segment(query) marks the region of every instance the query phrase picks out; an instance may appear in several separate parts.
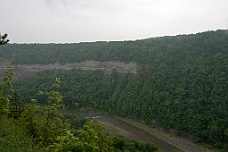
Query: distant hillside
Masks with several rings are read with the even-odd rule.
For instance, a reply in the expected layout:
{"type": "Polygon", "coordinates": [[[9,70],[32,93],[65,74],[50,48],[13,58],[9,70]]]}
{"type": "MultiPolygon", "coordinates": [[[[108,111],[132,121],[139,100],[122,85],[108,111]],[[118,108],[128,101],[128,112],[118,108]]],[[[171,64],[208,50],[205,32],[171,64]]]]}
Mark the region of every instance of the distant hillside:
{"type": "Polygon", "coordinates": [[[160,63],[162,59],[166,59],[170,62],[178,61],[179,62],[188,60],[193,59],[206,58],[214,58],[227,55],[227,36],[228,30],[220,30],[214,31],[205,32],[197,34],[185,35],[180,35],[172,37],[168,36],[164,37],[154,38],[147,39],[134,41],[94,42],[86,42],[71,44],[13,44],[2,46],[0,49],[0,58],[6,58],[11,59],[14,64],[35,64],[60,63],[66,63],[79,62],[87,60],[108,61],[136,62],[138,63],[145,64],[149,63],[152,64],[160,63]]]}
{"type": "Polygon", "coordinates": [[[51,64],[57,64],[64,65],[92,60],[101,63],[107,63],[111,61],[120,62],[126,64],[132,63],[137,64],[137,73],[127,72],[123,74],[114,69],[109,75],[100,70],[92,71],[86,71],[73,69],[68,71],[46,71],[39,73],[36,77],[24,79],[20,81],[15,82],[16,87],[26,100],[33,96],[32,92],[47,89],[46,86],[50,86],[50,81],[55,77],[60,77],[62,82],[60,91],[63,95],[65,104],[68,107],[74,108],[91,107],[104,110],[112,113],[145,121],[147,124],[151,124],[169,129],[175,129],[177,134],[181,134],[187,136],[194,135],[194,139],[198,142],[203,142],[208,143],[216,147],[224,148],[228,147],[227,143],[228,137],[228,34],[228,30],[216,30],[196,34],[161,37],[134,41],[106,42],[81,43],[73,44],[12,44],[0,47],[0,58],[9,59],[14,65],[51,64]]]}

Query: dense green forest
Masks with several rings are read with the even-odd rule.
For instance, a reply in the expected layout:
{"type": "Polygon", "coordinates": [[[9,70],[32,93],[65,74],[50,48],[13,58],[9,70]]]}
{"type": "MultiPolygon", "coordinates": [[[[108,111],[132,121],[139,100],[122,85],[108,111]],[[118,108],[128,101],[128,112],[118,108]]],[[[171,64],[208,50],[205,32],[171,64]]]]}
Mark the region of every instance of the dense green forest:
{"type": "Polygon", "coordinates": [[[122,74],[114,71],[109,75],[100,70],[94,71],[71,70],[69,71],[45,71],[40,73],[36,76],[14,82],[15,88],[22,96],[24,101],[28,101],[32,98],[36,98],[39,103],[46,104],[44,98],[35,94],[40,90],[51,91],[51,85],[50,80],[56,77],[60,78],[62,83],[59,91],[63,96],[65,106],[69,108],[79,109],[83,107],[90,107],[106,111],[121,116],[129,117],[145,121],[145,123],[170,129],[176,129],[179,135],[194,135],[195,141],[207,143],[219,148],[228,149],[228,61],[228,30],[217,30],[194,34],[169,37],[163,37],[132,41],[108,42],[79,43],[73,44],[11,44],[0,47],[0,58],[6,58],[11,60],[13,64],[29,64],[66,63],[79,62],[87,60],[110,61],[135,62],[139,64],[139,68],[137,74],[122,74]]]}
{"type": "Polygon", "coordinates": [[[61,82],[58,77],[52,86],[50,91],[39,91],[38,95],[43,97],[43,105],[38,104],[36,99],[32,98],[30,102],[24,103],[18,94],[14,89],[12,83],[12,78],[13,74],[12,67],[9,67],[9,70],[3,76],[5,82],[0,84],[0,148],[1,152],[27,152],[38,151],[42,152],[44,151],[53,152],[51,151],[60,152],[108,152],[124,152],[128,151],[149,152],[153,152],[158,151],[158,148],[153,144],[126,139],[121,136],[111,136],[105,131],[103,126],[93,121],[89,121],[85,119],[75,117],[75,115],[63,115],[58,111],[63,108],[62,97],[58,90],[61,82]]]}

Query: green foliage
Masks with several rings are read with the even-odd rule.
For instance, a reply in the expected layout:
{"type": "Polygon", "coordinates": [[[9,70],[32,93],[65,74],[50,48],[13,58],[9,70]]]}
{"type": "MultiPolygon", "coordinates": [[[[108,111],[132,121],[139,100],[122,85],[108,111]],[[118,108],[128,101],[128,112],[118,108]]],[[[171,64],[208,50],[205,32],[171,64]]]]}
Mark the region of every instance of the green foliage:
{"type": "MultiPolygon", "coordinates": [[[[36,86],[34,82],[49,83],[43,80],[53,77],[61,77],[63,86],[59,89],[65,100],[64,105],[70,108],[74,103],[78,104],[77,108],[90,107],[107,111],[123,116],[129,116],[138,119],[145,120],[147,124],[159,125],[168,128],[175,128],[179,134],[194,134],[197,142],[201,142],[214,143],[214,146],[221,147],[225,144],[226,138],[224,132],[227,127],[227,116],[226,89],[218,91],[216,88],[222,88],[227,82],[223,75],[214,71],[214,74],[218,76],[216,81],[223,83],[208,84],[201,80],[201,75],[194,74],[195,79],[190,79],[186,76],[183,78],[175,80],[174,79],[166,79],[164,74],[154,80],[154,73],[149,71],[147,73],[141,72],[136,76],[132,75],[122,75],[114,72],[110,75],[106,75],[100,71],[93,71],[95,72],[76,70],[70,71],[55,71],[47,71],[40,74],[30,82],[27,80],[15,83],[18,87],[24,84],[31,88],[42,89],[38,83],[36,86]],[[211,87],[211,89],[207,91],[207,87],[211,87]],[[163,76],[163,80],[159,78],[163,76]],[[201,95],[197,94],[201,92],[201,95]]],[[[31,94],[32,90],[27,92],[27,94],[31,94]]],[[[207,77],[210,77],[209,72],[207,77]]]]}
{"type": "Polygon", "coordinates": [[[12,90],[12,84],[11,84],[13,72],[11,71],[6,72],[4,76],[5,84],[0,85],[1,96],[2,105],[4,105],[5,101],[10,102],[10,106],[2,107],[2,111],[7,111],[6,114],[2,112],[0,116],[0,148],[2,152],[19,152],[23,151],[27,152],[34,151],[47,151],[64,152],[68,151],[77,152],[101,152],[114,151],[113,142],[112,137],[105,132],[103,126],[92,121],[85,125],[84,129],[78,130],[78,137],[71,133],[69,129],[69,125],[64,119],[62,114],[59,113],[59,109],[63,107],[62,103],[61,105],[62,98],[61,94],[57,91],[60,85],[60,79],[56,77],[56,82],[51,86],[55,88],[50,91],[40,91],[37,93],[41,96],[45,96],[46,101],[44,105],[38,107],[36,99],[32,99],[30,103],[24,104],[17,93],[12,90]]]}
{"type": "Polygon", "coordinates": [[[228,33],[227,35],[227,30],[218,30],[216,31],[210,31],[196,34],[186,35],[180,35],[173,37],[167,37],[151,38],[142,40],[132,41],[106,42],[96,42],[90,43],[85,42],[72,44],[15,44],[5,45],[0,48],[0,58],[3,57],[11,59],[14,64],[30,64],[65,63],[79,62],[87,60],[108,61],[114,61],[112,60],[127,62],[136,62],[142,64],[151,64],[155,66],[163,66],[167,64],[175,69],[175,62],[179,60],[179,61],[183,61],[190,60],[194,58],[202,59],[202,57],[218,57],[226,53],[227,41],[228,33]],[[168,60],[163,63],[160,62],[164,60],[168,60]]]}
{"type": "Polygon", "coordinates": [[[59,141],[51,147],[50,147],[52,151],[65,152],[65,151],[78,152],[88,152],[86,151],[95,152],[106,152],[110,151],[110,152],[114,151],[113,148],[113,142],[111,136],[107,135],[104,131],[104,129],[101,125],[94,122],[95,121],[91,121],[87,124],[83,126],[85,127],[81,130],[78,130],[80,136],[76,137],[72,134],[69,131],[66,136],[57,137],[57,141],[59,141]]]}
{"type": "Polygon", "coordinates": [[[158,151],[158,149],[154,144],[142,142],[138,142],[134,140],[132,140],[126,139],[121,136],[115,136],[113,139],[115,151],[118,152],[134,152],[132,151],[137,152],[154,152],[158,151]]]}
{"type": "Polygon", "coordinates": [[[3,77],[4,83],[2,84],[0,84],[0,115],[7,114],[9,113],[9,107],[12,91],[13,93],[12,85],[11,81],[12,83],[13,74],[14,74],[12,69],[12,65],[9,65],[8,67],[8,71],[4,73],[3,77]]]}
{"type": "Polygon", "coordinates": [[[137,152],[154,152],[158,151],[158,148],[154,145],[150,143],[138,142],[134,140],[130,140],[126,139],[121,136],[117,136],[113,138],[105,132],[103,127],[99,124],[98,124],[93,121],[91,121],[87,124],[83,126],[85,127],[81,130],[78,130],[80,136],[76,137],[74,135],[69,132],[64,136],[58,136],[57,139],[58,142],[53,145],[54,146],[49,147],[51,151],[64,152],[68,151],[75,152],[88,152],[86,151],[95,152],[125,152],[129,151],[130,152],[132,151],[137,152]]]}
{"type": "MultiPolygon", "coordinates": [[[[36,144],[38,143],[43,147],[47,147],[51,145],[51,144],[55,142],[57,136],[65,135],[69,125],[65,122],[63,116],[57,111],[62,107],[61,100],[62,102],[62,97],[59,92],[53,90],[49,92],[47,92],[39,91],[38,94],[46,97],[46,105],[41,106],[31,105],[28,104],[25,111],[23,115],[23,118],[26,123],[26,127],[28,132],[33,138],[36,144]]],[[[53,89],[58,89],[60,84],[60,79],[57,78],[53,86],[55,88],[53,89]]],[[[32,99],[33,103],[37,101],[32,99]]]]}
{"type": "Polygon", "coordinates": [[[19,118],[24,110],[24,104],[19,95],[17,92],[13,92],[15,93],[12,95],[11,101],[10,99],[9,112],[8,117],[13,117],[15,119],[19,118]]]}
{"type": "Polygon", "coordinates": [[[92,147],[94,147],[94,151],[101,152],[108,152],[106,151],[112,152],[113,150],[113,145],[111,136],[107,135],[104,131],[104,129],[101,125],[94,122],[95,121],[91,121],[86,125],[84,126],[84,130],[79,130],[79,137],[80,141],[87,143],[92,147]]]}
{"type": "Polygon", "coordinates": [[[38,114],[40,107],[36,105],[36,101],[34,98],[30,104],[26,104],[23,112],[20,118],[21,122],[23,122],[26,129],[25,133],[32,137],[33,141],[33,144],[36,145],[38,143],[40,143],[41,131],[42,126],[40,125],[42,124],[41,121],[42,117],[39,115],[38,114]]]}
{"type": "MultiPolygon", "coordinates": [[[[41,130],[42,130],[42,136],[41,134],[42,140],[41,144],[45,147],[49,145],[54,141],[56,136],[64,135],[68,126],[65,122],[64,123],[63,116],[57,111],[62,107],[61,100],[62,102],[62,97],[59,92],[52,90],[54,91],[47,92],[43,92],[41,91],[37,94],[47,96],[47,106],[44,106],[42,110],[43,110],[44,123],[41,130]]],[[[60,83],[60,79],[58,78],[56,78],[56,80],[53,86],[55,89],[59,88],[60,83]]]]}
{"type": "Polygon", "coordinates": [[[0,116],[0,148],[1,152],[23,152],[21,151],[27,152],[31,152],[32,150],[32,137],[29,136],[25,134],[26,129],[24,128],[23,123],[22,125],[20,121],[17,121],[13,119],[9,119],[5,116],[0,116]]]}
{"type": "Polygon", "coordinates": [[[165,37],[155,38],[133,41],[111,42],[80,43],[74,44],[21,44],[5,45],[0,48],[0,57],[11,59],[14,64],[29,64],[66,63],[79,62],[87,60],[110,61],[137,62],[139,65],[137,75],[124,75],[114,72],[110,75],[107,75],[101,71],[88,71],[72,70],[68,72],[46,71],[33,78],[29,78],[16,83],[18,90],[23,96],[23,100],[27,101],[31,98],[37,98],[38,103],[46,104],[43,97],[36,97],[33,93],[40,90],[51,91],[49,80],[53,77],[60,77],[62,81],[62,87],[58,90],[62,93],[64,100],[64,105],[69,108],[70,107],[78,109],[84,107],[93,107],[97,109],[101,109],[122,116],[126,116],[138,119],[143,120],[148,124],[153,123],[154,126],[161,126],[168,129],[176,129],[178,134],[183,135],[193,134],[197,142],[205,142],[217,147],[225,147],[227,143],[228,113],[228,81],[227,77],[228,69],[228,34],[227,30],[218,30],[188,35],[180,35],[173,37],[165,37]]]}
{"type": "MultiPolygon", "coordinates": [[[[17,93],[12,94],[13,91],[11,82],[13,73],[12,69],[4,74],[4,78],[5,84],[1,84],[1,89],[0,87],[1,94],[1,98],[6,100],[1,100],[3,105],[7,102],[7,106],[0,107],[5,109],[1,110],[7,110],[6,114],[2,112],[0,116],[1,120],[1,128],[0,139],[1,150],[6,151],[31,151],[31,146],[35,147],[39,149],[44,149],[50,145],[55,142],[57,136],[65,135],[68,124],[64,122],[63,117],[57,110],[62,106],[60,102],[62,100],[62,96],[58,92],[54,91],[46,92],[40,92],[39,94],[47,95],[47,105],[42,107],[35,105],[36,100],[34,98],[31,104],[24,105],[20,99],[17,93]],[[22,150],[22,145],[28,150],[22,150]]],[[[52,87],[58,88],[60,83],[60,79],[56,79],[56,81],[52,87]]]]}

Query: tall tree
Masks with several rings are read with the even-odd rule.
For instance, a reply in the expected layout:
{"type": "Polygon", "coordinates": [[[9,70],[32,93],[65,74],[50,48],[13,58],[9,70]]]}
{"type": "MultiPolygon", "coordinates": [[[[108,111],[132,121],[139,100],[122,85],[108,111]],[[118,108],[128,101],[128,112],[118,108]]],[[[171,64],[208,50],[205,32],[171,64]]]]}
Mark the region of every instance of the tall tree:
{"type": "Polygon", "coordinates": [[[8,67],[8,71],[4,73],[3,78],[4,82],[2,85],[0,82],[0,115],[3,114],[8,114],[9,110],[9,106],[10,100],[12,97],[12,92],[14,92],[12,85],[12,81],[13,75],[14,74],[12,69],[12,65],[9,65],[8,67]]]}

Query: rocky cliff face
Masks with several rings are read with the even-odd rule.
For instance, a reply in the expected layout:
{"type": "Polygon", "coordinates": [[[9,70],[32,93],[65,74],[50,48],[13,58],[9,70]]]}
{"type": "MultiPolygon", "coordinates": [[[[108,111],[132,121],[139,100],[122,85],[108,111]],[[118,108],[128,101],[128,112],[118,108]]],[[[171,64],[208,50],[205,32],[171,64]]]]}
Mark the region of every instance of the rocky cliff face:
{"type": "MultiPolygon", "coordinates": [[[[71,63],[61,64],[57,63],[51,64],[43,64],[23,65],[14,65],[15,70],[15,79],[18,79],[26,76],[30,76],[36,74],[34,73],[40,72],[46,70],[55,70],[53,69],[60,70],[70,70],[74,69],[89,70],[102,70],[106,73],[109,74],[114,70],[121,73],[131,73],[135,74],[137,73],[138,65],[137,63],[131,62],[127,63],[116,61],[101,62],[92,60],[87,60],[87,61],[76,63],[71,63]]],[[[4,59],[0,59],[0,75],[2,79],[2,74],[6,71],[7,67],[11,62],[8,60],[4,59]]]]}

